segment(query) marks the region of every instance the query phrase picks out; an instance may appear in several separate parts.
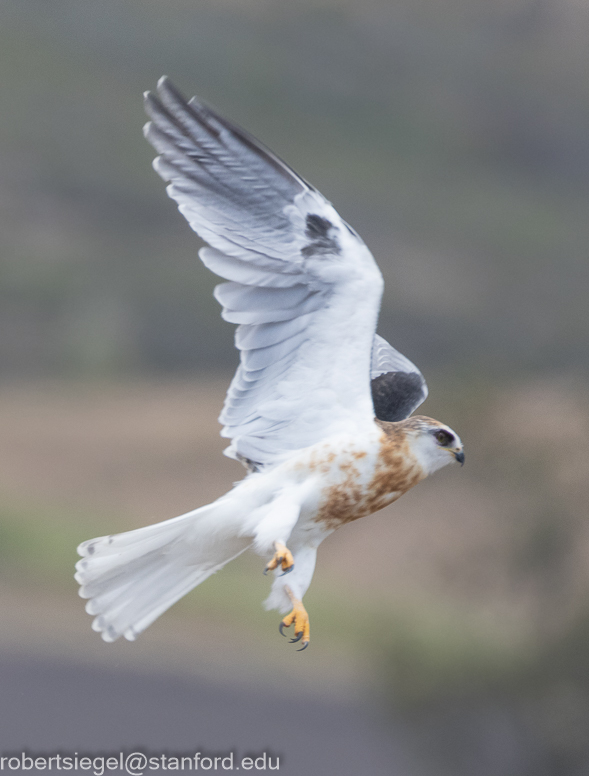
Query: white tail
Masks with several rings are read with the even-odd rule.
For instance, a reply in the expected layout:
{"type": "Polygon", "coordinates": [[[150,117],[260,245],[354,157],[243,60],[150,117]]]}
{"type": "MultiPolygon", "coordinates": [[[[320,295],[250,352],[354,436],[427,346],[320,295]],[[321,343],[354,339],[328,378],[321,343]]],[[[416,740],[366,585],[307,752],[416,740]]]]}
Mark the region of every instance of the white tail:
{"type": "Polygon", "coordinates": [[[100,633],[105,641],[112,642],[122,635],[129,640],[133,640],[158,617],[183,596],[245,550],[251,544],[251,538],[239,537],[236,522],[236,504],[234,499],[224,497],[213,503],[176,518],[125,533],[86,541],[77,548],[82,558],[76,565],[81,598],[89,598],[85,611],[96,616],[91,626],[100,633]]]}

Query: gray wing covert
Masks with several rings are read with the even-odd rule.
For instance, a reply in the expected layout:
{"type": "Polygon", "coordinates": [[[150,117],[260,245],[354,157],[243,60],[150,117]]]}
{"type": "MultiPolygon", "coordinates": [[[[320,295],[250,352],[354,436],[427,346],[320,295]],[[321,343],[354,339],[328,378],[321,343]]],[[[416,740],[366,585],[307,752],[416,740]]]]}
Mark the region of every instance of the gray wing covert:
{"type": "Polygon", "coordinates": [[[416,366],[381,337],[375,333],[372,351],[371,368],[371,388],[374,407],[376,417],[380,420],[391,422],[396,422],[407,418],[424,402],[428,394],[427,386],[423,376],[416,366]]]}

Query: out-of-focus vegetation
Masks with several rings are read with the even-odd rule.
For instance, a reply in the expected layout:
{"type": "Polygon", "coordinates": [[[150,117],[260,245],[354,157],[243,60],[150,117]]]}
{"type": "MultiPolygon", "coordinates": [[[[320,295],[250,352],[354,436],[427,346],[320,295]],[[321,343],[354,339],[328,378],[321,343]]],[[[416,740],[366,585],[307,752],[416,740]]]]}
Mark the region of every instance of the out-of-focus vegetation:
{"type": "Polygon", "coordinates": [[[44,5],[28,0],[5,0],[0,11],[1,120],[0,125],[0,213],[2,368],[6,374],[102,373],[210,368],[234,363],[230,327],[221,323],[211,293],[215,280],[197,263],[197,241],[165,195],[163,185],[150,168],[152,150],[142,139],[141,93],[166,71],[186,93],[197,92],[259,136],[330,197],[374,251],[388,281],[380,330],[423,365],[499,374],[515,370],[586,369],[589,271],[586,204],[589,187],[589,10],[582,2],[545,0],[353,3],[339,0],[212,2],[132,0],[89,3],[60,0],[44,5]]]}

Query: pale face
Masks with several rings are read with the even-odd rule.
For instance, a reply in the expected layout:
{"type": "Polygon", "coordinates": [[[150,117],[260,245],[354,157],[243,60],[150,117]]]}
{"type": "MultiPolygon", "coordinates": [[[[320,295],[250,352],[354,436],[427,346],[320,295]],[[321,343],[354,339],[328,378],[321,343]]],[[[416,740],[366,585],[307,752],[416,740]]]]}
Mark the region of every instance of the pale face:
{"type": "Polygon", "coordinates": [[[433,421],[424,425],[415,435],[411,443],[411,448],[425,471],[430,474],[447,465],[456,462],[464,465],[464,455],[462,442],[456,433],[446,425],[433,421]]]}

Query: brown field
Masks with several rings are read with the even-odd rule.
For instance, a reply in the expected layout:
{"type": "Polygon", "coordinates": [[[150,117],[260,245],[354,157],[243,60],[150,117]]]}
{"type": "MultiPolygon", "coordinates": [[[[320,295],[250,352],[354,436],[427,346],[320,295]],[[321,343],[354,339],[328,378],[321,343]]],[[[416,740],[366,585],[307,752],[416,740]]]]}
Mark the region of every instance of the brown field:
{"type": "MultiPolygon", "coordinates": [[[[332,688],[349,689],[367,677],[366,648],[400,623],[428,630],[432,623],[475,629],[478,638],[514,643],[563,626],[581,606],[588,586],[589,533],[586,526],[589,447],[589,414],[582,389],[577,385],[533,382],[508,389],[467,391],[428,403],[423,410],[454,425],[466,443],[467,465],[446,469],[379,514],[345,527],[321,545],[316,575],[308,596],[315,654],[304,670],[328,680],[332,688]]],[[[4,623],[3,643],[36,645],[106,659],[161,661],[193,671],[247,663],[256,677],[267,660],[298,676],[285,643],[276,635],[278,616],[260,609],[267,587],[258,557],[244,558],[208,582],[162,618],[135,645],[103,645],[92,631],[71,577],[76,542],[101,533],[125,530],[179,514],[218,497],[243,475],[241,467],[220,454],[226,442],[219,438],[217,419],[227,381],[210,379],[175,382],[130,382],[118,384],[55,383],[6,385],[0,390],[0,519],[4,623]]]]}

